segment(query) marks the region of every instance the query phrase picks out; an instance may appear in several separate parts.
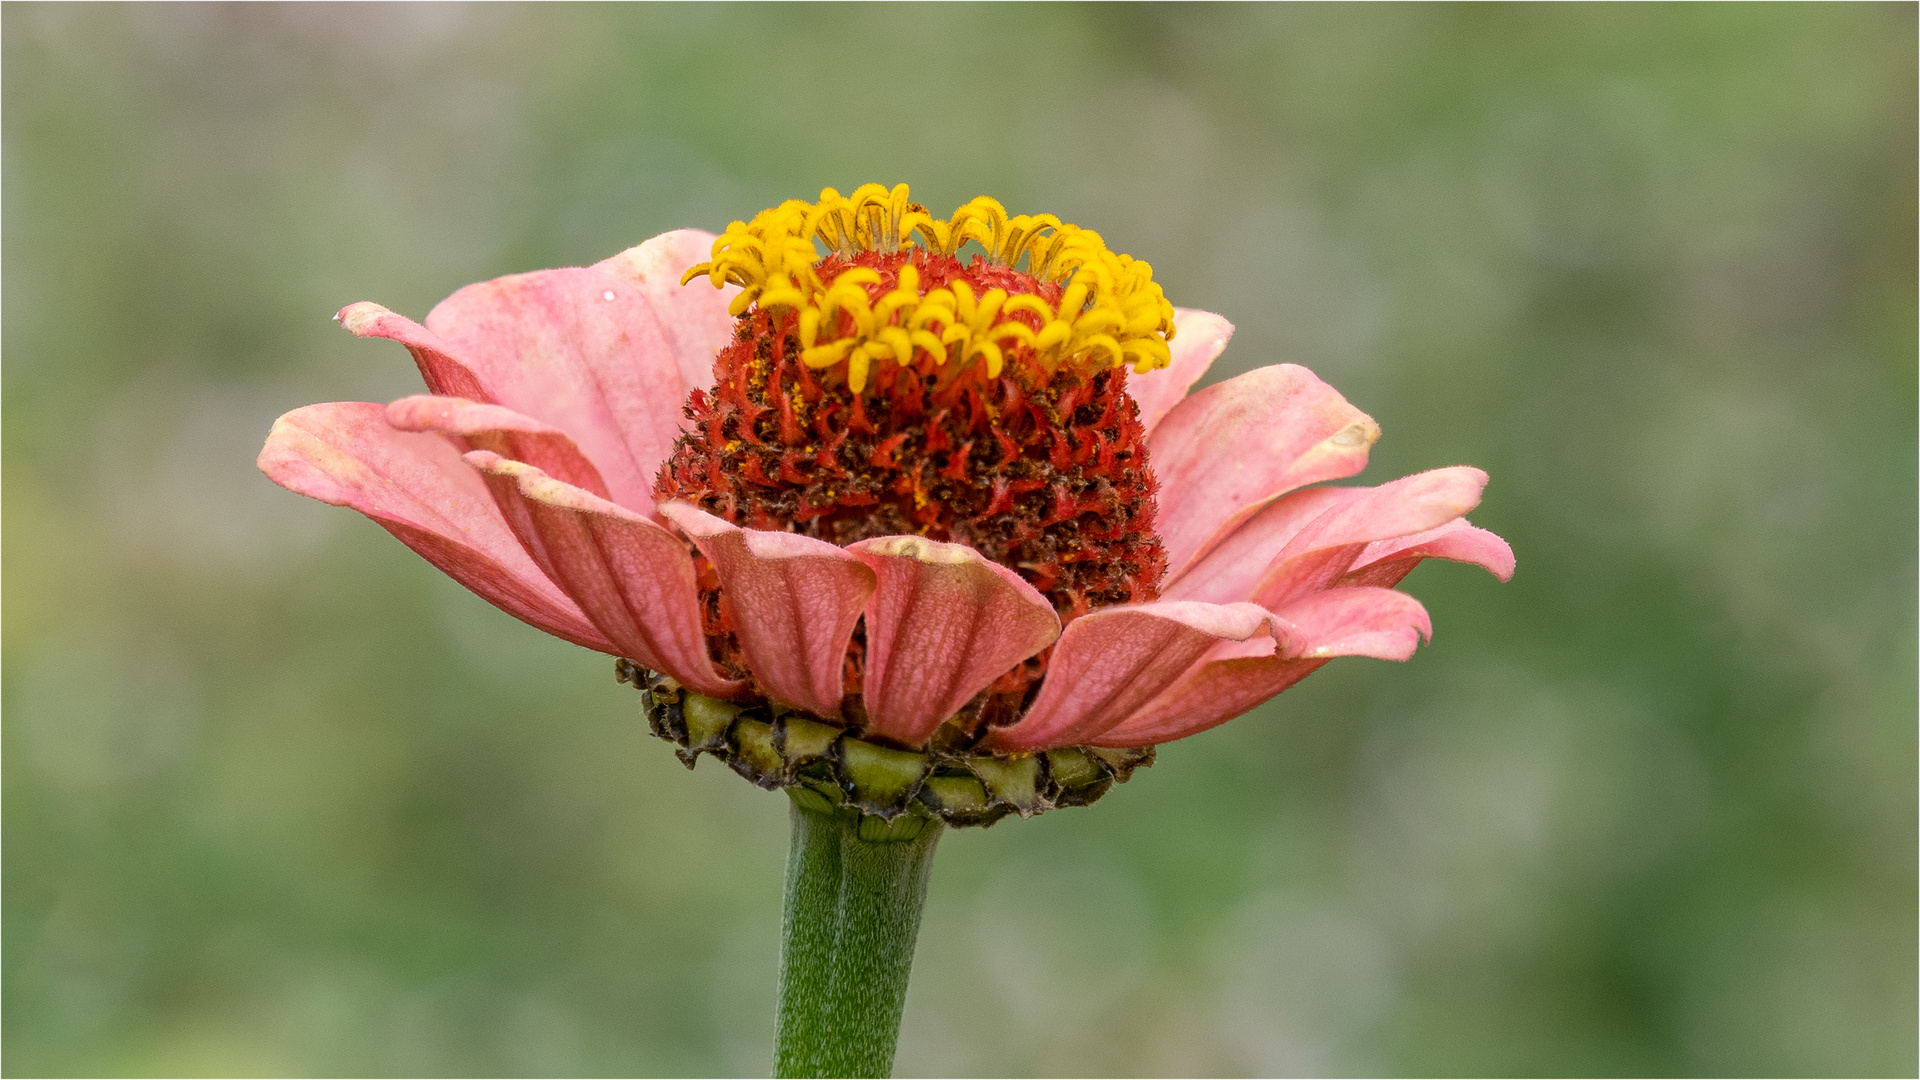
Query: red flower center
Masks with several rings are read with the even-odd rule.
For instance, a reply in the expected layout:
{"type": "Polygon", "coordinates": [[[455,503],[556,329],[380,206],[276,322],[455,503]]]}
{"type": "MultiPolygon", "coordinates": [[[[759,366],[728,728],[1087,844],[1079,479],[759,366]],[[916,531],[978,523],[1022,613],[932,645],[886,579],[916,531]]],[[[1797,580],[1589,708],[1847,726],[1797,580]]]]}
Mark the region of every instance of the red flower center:
{"type": "MultiPolygon", "coordinates": [[[[1063,623],[1100,606],[1154,600],[1166,559],[1154,526],[1155,484],[1123,361],[1150,365],[1165,349],[1158,291],[1142,265],[1098,251],[1104,295],[1071,266],[1058,277],[1033,275],[986,227],[967,233],[963,212],[944,251],[861,238],[800,269],[813,294],[802,303],[787,274],[748,274],[733,340],[716,357],[714,388],[692,393],[686,407],[693,429],[679,439],[655,481],[656,498],[683,500],[745,528],[792,531],[842,546],[875,536],[912,534],[965,545],[1015,571],[1051,600],[1063,623]],[[1113,300],[1116,265],[1146,281],[1151,292],[1113,300]],[[965,264],[951,249],[978,238],[996,258],[976,254],[965,264]],[[1128,321],[1113,313],[1131,299],[1128,321]]],[[[712,570],[698,555],[707,631],[717,659],[734,677],[752,677],[733,639],[731,618],[712,570]]],[[[1044,652],[995,683],[965,727],[1012,719],[1047,666],[1044,652]]],[[[847,693],[860,690],[863,645],[857,632],[847,666],[847,693]]],[[[892,201],[925,217],[897,188],[892,201]]]]}
{"type": "MultiPolygon", "coordinates": [[[[835,372],[816,374],[801,362],[796,313],[754,309],[740,318],[733,342],[717,356],[713,391],[694,391],[686,407],[695,429],[680,438],[655,483],[657,499],[682,499],[743,527],[792,531],[841,545],[876,536],[910,534],[965,544],[1019,573],[1052,601],[1064,622],[1098,606],[1154,600],[1166,564],[1153,526],[1155,481],[1147,464],[1145,440],[1121,367],[1091,373],[1069,365],[1050,371],[1022,343],[1009,346],[998,377],[987,376],[985,365],[942,365],[930,357],[877,367],[868,387],[856,394],[835,372]]],[[[964,282],[983,295],[993,289],[1057,298],[1059,289],[1007,268],[916,251],[886,255],[862,253],[850,262],[831,256],[818,269],[829,282],[854,265],[872,268],[881,280],[865,287],[877,297],[896,288],[900,266],[912,264],[928,289],[964,282]]],[[[746,677],[717,582],[700,559],[708,632],[731,675],[746,677]]],[[[1045,669],[1044,653],[996,684],[993,694],[1010,714],[1045,669]]],[[[856,639],[849,661],[849,694],[859,689],[860,642],[856,639]]],[[[1017,311],[1009,319],[1038,319],[1017,311]]]]}

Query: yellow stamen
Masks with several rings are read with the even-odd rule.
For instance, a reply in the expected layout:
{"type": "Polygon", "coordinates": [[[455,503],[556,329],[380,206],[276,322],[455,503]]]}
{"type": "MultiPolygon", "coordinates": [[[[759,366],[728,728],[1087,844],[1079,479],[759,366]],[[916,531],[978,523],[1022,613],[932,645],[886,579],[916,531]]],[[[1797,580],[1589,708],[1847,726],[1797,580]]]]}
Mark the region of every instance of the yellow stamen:
{"type": "Polygon", "coordinates": [[[999,375],[1007,346],[1021,345],[1051,370],[1068,363],[1090,372],[1125,364],[1142,373],[1168,364],[1174,315],[1147,263],[1108,250],[1098,234],[1046,215],[1010,217],[998,202],[984,196],[961,206],[948,221],[936,219],[908,198],[908,187],[868,184],[845,196],[828,187],[817,203],[792,200],[729,227],[713,244],[711,261],[690,268],[682,283],[704,275],[717,288],[729,283],[742,287],[728,308],[737,317],[753,307],[795,309],[804,363],[817,370],[846,361],[848,385],[857,392],[864,387],[872,360],[890,358],[904,367],[919,349],[941,365],[951,356],[984,362],[989,378],[999,375]],[[1033,293],[1011,295],[997,287],[978,297],[964,280],[922,293],[919,273],[910,263],[900,267],[896,287],[875,298],[868,291],[883,282],[880,274],[864,265],[845,269],[828,282],[820,277],[821,246],[846,261],[866,252],[893,254],[915,245],[934,255],[955,256],[968,241],[979,244],[992,264],[1023,271],[1037,281],[1064,286],[1058,306],[1033,293]],[[1041,328],[1037,333],[1013,315],[1033,316],[1041,328]]]}

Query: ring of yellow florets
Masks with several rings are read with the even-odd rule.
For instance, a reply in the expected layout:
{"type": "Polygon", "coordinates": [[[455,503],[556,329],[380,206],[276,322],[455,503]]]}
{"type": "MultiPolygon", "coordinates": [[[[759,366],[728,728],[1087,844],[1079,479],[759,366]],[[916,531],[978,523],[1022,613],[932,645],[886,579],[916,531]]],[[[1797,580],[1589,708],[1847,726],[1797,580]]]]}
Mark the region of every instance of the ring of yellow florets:
{"type": "Polygon", "coordinates": [[[908,187],[868,184],[845,196],[828,187],[817,204],[793,200],[730,226],[713,244],[711,261],[691,267],[682,283],[706,275],[717,288],[729,283],[742,287],[729,308],[738,317],[756,305],[767,313],[795,310],[802,363],[815,370],[843,367],[847,385],[856,394],[864,390],[872,364],[890,359],[904,368],[923,356],[938,365],[984,363],[987,378],[998,378],[1009,347],[1022,344],[1050,371],[1069,364],[1088,374],[1127,364],[1140,373],[1167,365],[1174,315],[1147,263],[1108,250],[1098,234],[1046,215],[1010,217],[995,199],[976,198],[942,221],[908,199],[908,187]],[[1038,295],[991,288],[978,297],[964,280],[921,292],[918,272],[910,265],[901,268],[895,288],[875,298],[868,289],[882,280],[872,269],[855,266],[823,280],[816,241],[844,261],[864,252],[895,253],[914,245],[934,254],[953,257],[969,240],[982,246],[987,261],[1061,287],[1057,305],[1038,295]],[[1038,328],[1012,315],[1031,315],[1038,328]]]}

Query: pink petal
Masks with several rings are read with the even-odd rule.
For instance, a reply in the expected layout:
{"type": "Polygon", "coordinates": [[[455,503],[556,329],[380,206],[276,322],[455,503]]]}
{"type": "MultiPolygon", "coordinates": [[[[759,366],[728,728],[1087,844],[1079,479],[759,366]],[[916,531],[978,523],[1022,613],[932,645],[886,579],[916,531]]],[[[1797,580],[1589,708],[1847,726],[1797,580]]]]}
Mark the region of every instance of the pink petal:
{"type": "Polygon", "coordinates": [[[1287,659],[1270,657],[1229,659],[1201,664],[1175,685],[1126,720],[1089,740],[1092,745],[1112,747],[1150,746],[1187,737],[1230,720],[1275,696],[1326,663],[1324,659],[1287,659]]]}
{"type": "Polygon", "coordinates": [[[699,258],[692,254],[710,234],[669,233],[596,265],[514,275],[465,287],[433,309],[423,327],[374,304],[354,304],[340,312],[340,321],[359,336],[387,337],[407,344],[433,393],[505,406],[567,433],[597,467],[614,501],[643,513],[651,512],[653,478],[682,427],[682,406],[691,385],[710,385],[713,353],[727,338],[713,311],[716,301],[723,315],[727,293],[697,282],[681,288],[676,276],[699,258]],[[703,363],[708,370],[693,382],[683,372],[699,373],[703,363]]]}
{"type": "Polygon", "coordinates": [[[1379,426],[1303,367],[1280,365],[1256,370],[1199,391],[1177,404],[1155,429],[1148,450],[1159,485],[1158,529],[1168,556],[1170,577],[1177,577],[1189,561],[1203,554],[1270,500],[1300,486],[1354,474],[1364,467],[1369,447],[1378,438],[1379,426]]]}
{"type": "Polygon", "coordinates": [[[674,501],[663,504],[659,511],[695,542],[714,566],[740,645],[757,683],[773,700],[828,718],[839,717],[843,694],[843,669],[850,636],[874,587],[874,574],[859,559],[833,544],[792,533],[742,529],[685,503],[674,501]]]}
{"type": "Polygon", "coordinates": [[[1250,598],[1273,610],[1315,590],[1326,588],[1353,566],[1369,543],[1423,532],[1457,519],[1477,504],[1488,477],[1480,470],[1465,466],[1431,470],[1372,488],[1357,489],[1299,530],[1276,555],[1250,598]]]}
{"type": "Polygon", "coordinates": [[[713,366],[717,351],[731,340],[736,322],[727,307],[740,288],[731,284],[716,290],[707,278],[698,278],[683,286],[680,282],[688,267],[709,260],[715,236],[699,229],[667,232],[603,261],[599,266],[635,285],[650,304],[672,346],[683,383],[688,388],[710,389],[714,382],[713,366]]]}
{"type": "Polygon", "coordinates": [[[1222,640],[1247,641],[1266,627],[1272,617],[1263,609],[1248,603],[1225,605],[1175,601],[1098,609],[1068,625],[1049,661],[1046,678],[1038,698],[1020,721],[990,734],[989,745],[997,751],[1025,752],[1085,742],[1127,717],[1178,680],[1197,659],[1222,640]]]}
{"type": "Polygon", "coordinates": [[[1424,559],[1434,557],[1481,565],[1503,582],[1511,579],[1516,561],[1510,546],[1496,534],[1471,526],[1462,518],[1425,532],[1369,544],[1362,552],[1352,569],[1336,583],[1342,586],[1365,586],[1392,587],[1424,559]]]}
{"type": "Polygon", "coordinates": [[[466,449],[486,449],[506,458],[531,464],[550,476],[604,498],[609,494],[597,470],[565,433],[499,405],[482,404],[456,397],[415,395],[390,403],[385,411],[388,423],[401,431],[430,431],[455,438],[466,449]]]}
{"type": "Polygon", "coordinates": [[[863,699],[869,717],[868,730],[909,746],[922,745],[943,722],[996,679],[1060,637],[1060,623],[1049,602],[1026,581],[965,545],[936,542],[915,535],[872,538],[850,545],[848,550],[874,571],[878,583],[866,605],[866,654],[863,699]]]}
{"type": "Polygon", "coordinates": [[[1225,348],[1234,331],[1232,324],[1219,314],[1191,309],[1175,308],[1175,334],[1170,343],[1171,359],[1167,367],[1143,373],[1127,373],[1127,390],[1137,403],[1139,420],[1149,434],[1159,422],[1187,393],[1225,348]]]}
{"type": "Polygon", "coordinates": [[[1277,557],[1286,558],[1319,548],[1378,541],[1420,533],[1457,519],[1477,505],[1488,479],[1486,472],[1470,466],[1455,466],[1414,474],[1371,488],[1350,489],[1354,496],[1339,503],[1306,525],[1288,541],[1277,557]]]}
{"type": "MultiPolygon", "coordinates": [[[[388,423],[400,430],[433,432],[444,436],[461,451],[486,451],[486,462],[501,459],[530,466],[549,477],[605,499],[607,492],[599,473],[564,434],[502,406],[477,404],[460,398],[418,395],[391,403],[387,408],[388,423]]],[[[490,472],[486,484],[508,526],[546,577],[557,582],[565,582],[556,555],[548,550],[534,504],[528,501],[510,474],[490,472]]]]}
{"type": "Polygon", "coordinates": [[[1323,658],[1337,656],[1363,656],[1402,661],[1411,657],[1422,638],[1432,639],[1431,619],[1419,601],[1406,594],[1389,589],[1361,587],[1322,590],[1309,595],[1274,611],[1274,630],[1279,644],[1277,655],[1289,658],[1323,658]]]}
{"type": "Polygon", "coordinates": [[[687,392],[674,348],[646,296],[627,279],[601,267],[559,269],[513,275],[465,287],[434,308],[425,322],[472,365],[498,402],[569,433],[599,468],[616,502],[643,513],[652,510],[651,482],[681,429],[681,407],[687,392]]]}
{"type": "Polygon", "coordinates": [[[1387,589],[1356,588],[1322,591],[1275,614],[1274,627],[1281,641],[1274,656],[1247,656],[1252,644],[1222,643],[1192,667],[1177,683],[1110,729],[1087,740],[1095,746],[1146,746],[1185,737],[1228,721],[1280,693],[1334,656],[1355,655],[1406,660],[1422,635],[1431,638],[1431,625],[1423,607],[1410,596],[1387,589]]]}
{"type": "Polygon", "coordinates": [[[441,570],[505,612],[544,631],[595,650],[618,652],[568,597],[541,572],[514,537],[480,479],[460,459],[457,449],[438,436],[397,431],[387,424],[384,407],[372,403],[344,402],[306,406],[276,420],[258,460],[259,468],[275,482],[295,492],[365,513],[441,570]]]}
{"type": "Polygon", "coordinates": [[[520,519],[530,531],[520,538],[621,654],[653,670],[668,674],[699,693],[723,697],[735,695],[742,687],[718,673],[708,652],[701,624],[694,567],[684,543],[653,521],[583,489],[550,477],[537,468],[482,449],[467,453],[466,462],[483,474],[503,503],[517,497],[525,513],[520,519]]]}
{"type": "Polygon", "coordinates": [[[434,393],[487,402],[493,400],[490,389],[484,385],[480,377],[464,360],[453,355],[451,346],[425,327],[372,302],[358,302],[342,308],[334,317],[345,329],[359,337],[385,338],[404,344],[413,357],[427,387],[434,393]]]}
{"type": "Polygon", "coordinates": [[[1248,599],[1272,563],[1275,555],[1303,528],[1337,503],[1352,498],[1359,489],[1322,487],[1294,491],[1267,504],[1200,558],[1188,563],[1184,573],[1162,585],[1162,599],[1230,603],[1248,599]]]}

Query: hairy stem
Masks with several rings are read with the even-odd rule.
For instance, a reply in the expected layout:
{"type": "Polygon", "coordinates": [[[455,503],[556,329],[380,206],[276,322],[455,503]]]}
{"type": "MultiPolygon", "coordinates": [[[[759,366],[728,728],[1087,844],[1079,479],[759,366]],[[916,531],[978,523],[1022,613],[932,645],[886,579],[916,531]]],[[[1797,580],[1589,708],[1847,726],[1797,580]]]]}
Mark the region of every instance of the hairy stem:
{"type": "Polygon", "coordinates": [[[902,817],[889,826],[846,810],[809,809],[797,798],[791,810],[792,832],[786,873],[774,1072],[776,1077],[884,1077],[890,1075],[932,858],[942,825],[936,820],[902,817]]]}

